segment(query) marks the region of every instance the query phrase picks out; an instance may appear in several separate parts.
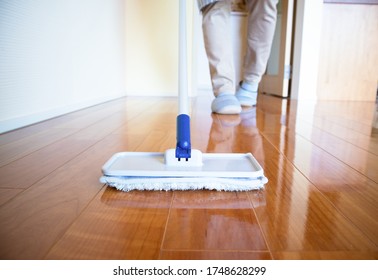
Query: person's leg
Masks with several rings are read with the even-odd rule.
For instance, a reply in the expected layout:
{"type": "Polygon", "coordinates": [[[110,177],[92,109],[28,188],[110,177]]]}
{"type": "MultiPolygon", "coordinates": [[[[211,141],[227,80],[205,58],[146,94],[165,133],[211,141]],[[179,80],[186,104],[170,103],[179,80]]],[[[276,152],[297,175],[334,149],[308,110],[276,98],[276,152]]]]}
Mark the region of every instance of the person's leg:
{"type": "Polygon", "coordinates": [[[248,19],[247,36],[247,53],[245,57],[243,81],[240,86],[236,94],[239,101],[243,106],[252,106],[256,104],[258,85],[261,80],[262,76],[265,72],[270,53],[276,24],[277,10],[277,6],[278,0],[247,0],[248,19]]]}
{"type": "Polygon", "coordinates": [[[235,77],[232,46],[231,42],[230,29],[231,1],[226,0],[224,1],[220,1],[207,5],[201,10],[202,14],[202,25],[205,48],[209,64],[212,86],[215,98],[212,104],[212,111],[217,113],[226,114],[232,114],[239,113],[241,110],[240,104],[234,95],[235,89],[235,85],[234,81],[235,77]]]}

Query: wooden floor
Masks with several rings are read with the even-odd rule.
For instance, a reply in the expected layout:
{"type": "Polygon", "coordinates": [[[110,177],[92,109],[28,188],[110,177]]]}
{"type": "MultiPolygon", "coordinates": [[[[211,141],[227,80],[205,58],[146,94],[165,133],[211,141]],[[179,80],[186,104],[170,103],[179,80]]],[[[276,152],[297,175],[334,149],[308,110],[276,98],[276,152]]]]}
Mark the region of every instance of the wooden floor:
{"type": "Polygon", "coordinates": [[[205,94],[192,100],[192,146],[205,152],[252,152],[263,167],[269,181],[264,190],[245,192],[186,191],[164,192],[120,192],[99,183],[102,165],[116,152],[125,151],[162,152],[175,146],[176,98],[125,98],[93,107],[8,133],[0,136],[0,259],[378,259],[378,134],[373,125],[376,109],[375,103],[353,102],[320,102],[316,104],[300,103],[268,96],[260,96],[257,108],[245,111],[239,116],[219,116],[210,114],[211,95],[205,94]]]}

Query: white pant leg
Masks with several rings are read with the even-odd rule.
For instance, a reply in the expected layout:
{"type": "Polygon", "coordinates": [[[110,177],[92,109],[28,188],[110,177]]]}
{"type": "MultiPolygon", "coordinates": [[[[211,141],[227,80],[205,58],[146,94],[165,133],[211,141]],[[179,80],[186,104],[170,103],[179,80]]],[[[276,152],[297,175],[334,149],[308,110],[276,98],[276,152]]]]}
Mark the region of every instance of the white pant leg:
{"type": "Polygon", "coordinates": [[[220,93],[235,93],[235,81],[234,83],[235,76],[233,56],[230,28],[231,4],[229,0],[221,1],[205,6],[202,10],[202,25],[205,47],[209,64],[211,78],[214,95],[216,96],[220,93]]]}
{"type": "Polygon", "coordinates": [[[277,12],[277,6],[278,0],[247,0],[248,23],[247,32],[247,52],[244,63],[244,77],[243,81],[249,84],[255,84],[260,82],[262,76],[265,72],[270,53],[276,24],[277,12]]]}

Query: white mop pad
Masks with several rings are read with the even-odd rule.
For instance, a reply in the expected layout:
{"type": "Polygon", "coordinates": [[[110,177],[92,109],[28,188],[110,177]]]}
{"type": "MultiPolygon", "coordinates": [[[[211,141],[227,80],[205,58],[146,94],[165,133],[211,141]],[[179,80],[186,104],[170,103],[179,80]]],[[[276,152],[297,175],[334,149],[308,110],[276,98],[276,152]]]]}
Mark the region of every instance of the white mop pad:
{"type": "Polygon", "coordinates": [[[163,153],[139,153],[127,152],[115,154],[103,167],[103,175],[100,179],[101,182],[122,191],[141,190],[198,190],[202,189],[232,191],[246,191],[260,189],[266,184],[268,180],[264,175],[261,167],[255,159],[250,153],[242,154],[229,154],[225,153],[221,154],[203,153],[197,150],[192,150],[192,158],[187,161],[183,160],[179,162],[174,157],[174,150],[170,149],[163,153]]]}

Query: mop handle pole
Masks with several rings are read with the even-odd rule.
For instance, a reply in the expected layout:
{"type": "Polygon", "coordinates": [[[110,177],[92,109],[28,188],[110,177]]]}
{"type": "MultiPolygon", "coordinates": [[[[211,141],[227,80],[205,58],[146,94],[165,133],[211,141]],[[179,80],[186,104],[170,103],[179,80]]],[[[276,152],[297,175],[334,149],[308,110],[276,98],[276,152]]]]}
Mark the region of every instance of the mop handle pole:
{"type": "Polygon", "coordinates": [[[179,78],[178,76],[179,90],[178,94],[179,96],[179,110],[177,119],[176,132],[176,157],[179,161],[182,157],[186,159],[191,158],[190,128],[190,120],[188,106],[188,92],[187,69],[187,64],[186,23],[186,11],[185,7],[186,3],[186,0],[180,0],[179,3],[179,78]]]}
{"type": "Polygon", "coordinates": [[[187,66],[187,46],[186,39],[187,35],[186,20],[186,10],[185,8],[186,4],[186,0],[180,0],[179,3],[179,70],[178,84],[179,86],[179,115],[184,114],[189,115],[188,104],[188,87],[187,66]]]}

